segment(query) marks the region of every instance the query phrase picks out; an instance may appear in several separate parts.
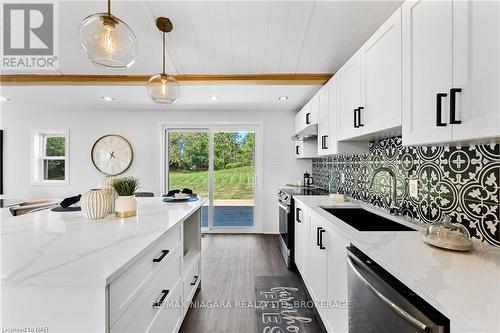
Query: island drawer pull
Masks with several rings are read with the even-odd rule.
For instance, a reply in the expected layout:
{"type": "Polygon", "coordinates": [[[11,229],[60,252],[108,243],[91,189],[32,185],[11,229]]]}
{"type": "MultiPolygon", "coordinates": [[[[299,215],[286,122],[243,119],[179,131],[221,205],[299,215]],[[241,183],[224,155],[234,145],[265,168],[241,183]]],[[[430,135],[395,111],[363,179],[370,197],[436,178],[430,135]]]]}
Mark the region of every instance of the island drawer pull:
{"type": "Polygon", "coordinates": [[[163,302],[167,296],[169,292],[169,290],[162,290],[161,294],[162,294],[161,298],[158,301],[153,303],[153,307],[160,307],[163,302]]]}
{"type": "Polygon", "coordinates": [[[162,253],[160,257],[153,259],[153,262],[159,262],[163,260],[165,256],[169,253],[169,250],[162,250],[162,253]]]}
{"type": "Polygon", "coordinates": [[[197,282],[199,277],[198,276],[194,276],[194,278],[193,282],[189,285],[194,286],[197,282]]]}

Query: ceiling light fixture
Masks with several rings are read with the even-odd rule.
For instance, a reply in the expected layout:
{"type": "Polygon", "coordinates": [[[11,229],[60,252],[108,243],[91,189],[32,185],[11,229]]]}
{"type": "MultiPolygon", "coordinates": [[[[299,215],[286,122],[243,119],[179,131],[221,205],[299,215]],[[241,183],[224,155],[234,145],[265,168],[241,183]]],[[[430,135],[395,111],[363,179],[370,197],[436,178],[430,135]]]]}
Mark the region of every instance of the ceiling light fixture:
{"type": "Polygon", "coordinates": [[[156,26],[162,33],[162,73],[152,76],[147,83],[147,92],[148,94],[154,102],[164,104],[172,104],[176,103],[180,94],[179,89],[179,84],[174,77],[166,73],[166,35],[174,29],[171,22],[168,18],[160,17],[156,21],[156,26]]]}
{"type": "Polygon", "coordinates": [[[280,96],[277,98],[281,101],[287,101],[288,100],[288,96],[280,96]]]}
{"type": "Polygon", "coordinates": [[[6,97],[0,97],[0,101],[3,102],[11,101],[10,100],[10,98],[6,97]]]}
{"type": "Polygon", "coordinates": [[[218,101],[219,100],[218,96],[212,95],[213,96],[209,96],[209,99],[212,101],[218,101]]]}
{"type": "Polygon", "coordinates": [[[79,29],[79,36],[81,45],[86,56],[96,65],[111,69],[126,69],[133,65],[137,57],[137,40],[133,31],[122,20],[111,14],[111,0],[108,0],[108,7],[106,13],[99,13],[88,16],[81,23],[79,29]]]}
{"type": "Polygon", "coordinates": [[[102,96],[104,97],[100,97],[105,101],[110,102],[110,101],[114,101],[114,98],[112,97],[106,96],[102,96]]]}

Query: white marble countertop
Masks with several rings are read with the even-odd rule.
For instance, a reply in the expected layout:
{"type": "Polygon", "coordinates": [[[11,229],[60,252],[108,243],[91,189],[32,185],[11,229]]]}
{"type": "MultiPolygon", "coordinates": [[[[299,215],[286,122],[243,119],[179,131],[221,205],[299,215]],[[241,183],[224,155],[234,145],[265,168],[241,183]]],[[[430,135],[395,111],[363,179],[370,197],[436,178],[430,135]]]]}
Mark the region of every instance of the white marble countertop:
{"type": "MultiPolygon", "coordinates": [[[[307,206],[314,212],[328,222],[354,245],[450,319],[453,332],[500,332],[500,249],[474,240],[474,249],[470,252],[456,252],[438,249],[422,242],[422,232],[360,232],[322,209],[321,206],[340,207],[359,206],[404,224],[408,224],[406,220],[382,213],[368,205],[355,202],[349,202],[333,205],[329,196],[295,196],[294,198],[307,206]]],[[[410,225],[418,230],[425,230],[417,225],[410,225]]]]}
{"type": "Polygon", "coordinates": [[[58,213],[48,210],[9,218],[7,214],[1,214],[1,285],[82,286],[105,286],[114,278],[123,267],[137,256],[145,252],[152,243],[199,208],[205,200],[186,203],[163,203],[160,198],[138,198],[138,216],[123,219],[117,218],[111,214],[101,220],[92,221],[85,218],[81,212],[70,212],[58,213]]]}

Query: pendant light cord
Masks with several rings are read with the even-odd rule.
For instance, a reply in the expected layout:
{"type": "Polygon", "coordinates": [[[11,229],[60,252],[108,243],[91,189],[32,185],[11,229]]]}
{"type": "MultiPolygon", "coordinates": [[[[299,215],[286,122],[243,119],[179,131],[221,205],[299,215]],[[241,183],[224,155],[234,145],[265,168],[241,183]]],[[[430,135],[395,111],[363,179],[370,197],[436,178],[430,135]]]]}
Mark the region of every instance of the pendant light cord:
{"type": "Polygon", "coordinates": [[[108,8],[107,13],[108,11],[108,16],[111,16],[111,0],[108,0],[108,8]]]}
{"type": "Polygon", "coordinates": [[[162,51],[162,62],[163,74],[166,75],[166,50],[165,52],[166,46],[166,34],[167,33],[163,32],[163,36],[162,45],[163,46],[162,51]]]}

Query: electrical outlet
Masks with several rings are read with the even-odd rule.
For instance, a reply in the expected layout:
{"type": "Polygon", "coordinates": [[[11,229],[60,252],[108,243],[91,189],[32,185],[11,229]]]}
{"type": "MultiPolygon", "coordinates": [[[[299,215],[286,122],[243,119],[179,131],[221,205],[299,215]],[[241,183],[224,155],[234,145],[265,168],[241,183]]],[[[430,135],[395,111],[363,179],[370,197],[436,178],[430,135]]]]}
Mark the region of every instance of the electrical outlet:
{"type": "Polygon", "coordinates": [[[345,173],[341,173],[340,178],[341,183],[345,183],[345,173]]]}
{"type": "Polygon", "coordinates": [[[418,179],[410,179],[409,182],[409,191],[410,197],[418,199],[418,179]]]}

